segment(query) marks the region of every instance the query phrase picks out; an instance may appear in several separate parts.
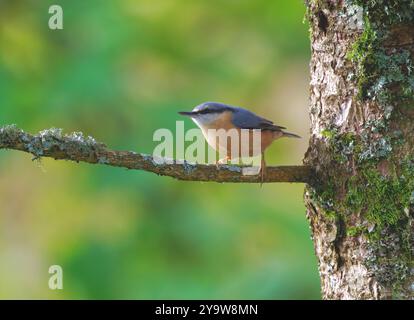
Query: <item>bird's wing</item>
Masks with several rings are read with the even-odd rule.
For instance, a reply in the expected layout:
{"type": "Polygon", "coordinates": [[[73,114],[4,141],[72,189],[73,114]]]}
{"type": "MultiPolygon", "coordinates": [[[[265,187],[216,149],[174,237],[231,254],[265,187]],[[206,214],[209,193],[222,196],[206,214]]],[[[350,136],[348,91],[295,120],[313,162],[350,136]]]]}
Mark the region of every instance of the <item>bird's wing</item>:
{"type": "Polygon", "coordinates": [[[261,117],[248,110],[240,108],[235,108],[232,121],[235,126],[239,128],[246,129],[259,129],[266,130],[279,131],[287,128],[280,126],[276,125],[271,121],[261,117]]]}

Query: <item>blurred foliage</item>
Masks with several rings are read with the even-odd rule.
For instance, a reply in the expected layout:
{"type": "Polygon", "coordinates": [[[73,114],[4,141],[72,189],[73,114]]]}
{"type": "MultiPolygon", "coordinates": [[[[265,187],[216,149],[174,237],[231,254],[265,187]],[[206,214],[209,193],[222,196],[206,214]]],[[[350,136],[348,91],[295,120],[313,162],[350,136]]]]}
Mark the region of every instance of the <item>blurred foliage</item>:
{"type": "MultiPolygon", "coordinates": [[[[84,131],[115,149],[128,149],[151,153],[156,144],[151,137],[157,128],[175,129],[175,120],[183,120],[177,113],[204,101],[218,101],[248,107],[305,137],[302,141],[282,140],[269,149],[268,162],[278,164],[299,164],[306,149],[308,125],[307,107],[309,44],[306,26],[302,24],[305,9],[301,0],[210,0],[162,0],[88,0],[45,1],[31,0],[0,0],[0,125],[15,123],[26,130],[35,131],[51,127],[61,127],[68,131],[84,131]],[[60,4],[64,11],[64,30],[48,30],[48,9],[51,4],[60,4]]],[[[227,298],[256,299],[319,298],[319,283],[316,263],[302,199],[303,185],[274,184],[265,186],[228,184],[180,182],[142,172],[48,160],[30,162],[30,156],[1,150],[0,160],[0,298],[195,298],[214,299],[227,298]],[[62,265],[64,272],[64,291],[48,290],[48,267],[54,264],[62,265]]],[[[186,129],[195,125],[185,119],[186,129]]]]}

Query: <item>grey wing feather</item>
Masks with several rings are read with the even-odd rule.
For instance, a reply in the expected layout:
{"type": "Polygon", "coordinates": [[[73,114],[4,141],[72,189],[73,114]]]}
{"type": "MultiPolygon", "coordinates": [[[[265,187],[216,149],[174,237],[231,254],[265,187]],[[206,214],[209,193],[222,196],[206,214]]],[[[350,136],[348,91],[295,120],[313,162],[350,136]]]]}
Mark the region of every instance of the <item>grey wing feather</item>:
{"type": "Polygon", "coordinates": [[[261,117],[248,110],[240,108],[235,108],[232,121],[235,126],[239,128],[246,129],[259,129],[266,130],[279,131],[287,128],[280,126],[276,125],[271,121],[261,117]]]}

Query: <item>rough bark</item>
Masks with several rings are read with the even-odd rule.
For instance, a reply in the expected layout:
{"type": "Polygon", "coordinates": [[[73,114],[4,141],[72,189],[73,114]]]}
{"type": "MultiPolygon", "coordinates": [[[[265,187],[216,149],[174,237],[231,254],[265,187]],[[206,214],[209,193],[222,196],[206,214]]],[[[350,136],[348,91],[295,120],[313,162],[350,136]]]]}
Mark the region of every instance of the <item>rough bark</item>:
{"type": "Polygon", "coordinates": [[[285,166],[267,167],[264,181],[261,180],[261,176],[257,174],[257,170],[250,170],[253,168],[231,165],[210,165],[194,164],[178,160],[155,158],[150,155],[127,151],[116,151],[108,149],[104,144],[97,142],[93,137],[84,137],[82,133],[62,134],[62,129],[53,129],[45,130],[36,135],[31,135],[13,126],[0,127],[0,149],[12,149],[27,152],[33,154],[35,158],[50,157],[59,160],[69,160],[94,164],[100,164],[138,170],[143,170],[164,176],[169,176],[179,180],[194,181],[213,181],[222,183],[226,182],[241,183],[297,182],[308,183],[312,182],[313,172],[309,166],[285,166]]]}
{"type": "Polygon", "coordinates": [[[345,1],[314,0],[307,3],[310,26],[312,55],[310,67],[311,75],[310,96],[311,135],[309,148],[305,158],[305,164],[314,167],[319,181],[315,187],[308,186],[305,192],[305,201],[320,272],[323,299],[412,299],[414,295],[414,270],[413,266],[414,234],[414,152],[414,106],[413,102],[414,84],[414,1],[351,0],[345,1]]]}

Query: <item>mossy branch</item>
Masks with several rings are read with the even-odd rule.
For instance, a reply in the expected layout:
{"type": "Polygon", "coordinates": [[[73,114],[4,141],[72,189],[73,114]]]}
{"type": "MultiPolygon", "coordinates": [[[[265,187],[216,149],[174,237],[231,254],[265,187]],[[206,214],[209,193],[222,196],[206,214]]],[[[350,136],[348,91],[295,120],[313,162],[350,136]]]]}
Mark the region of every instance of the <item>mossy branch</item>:
{"type": "MultiPolygon", "coordinates": [[[[185,161],[177,161],[165,159],[162,162],[150,155],[143,154],[130,151],[116,151],[108,149],[103,143],[97,142],[93,137],[85,137],[82,133],[76,132],[69,134],[63,134],[61,129],[50,129],[42,131],[35,135],[28,134],[14,125],[10,125],[0,128],[0,149],[13,149],[33,154],[35,158],[48,157],[58,160],[69,160],[94,164],[101,164],[151,172],[164,176],[169,176],[179,180],[196,181],[208,181],[242,183],[261,183],[260,175],[248,175],[244,174],[245,167],[230,165],[221,165],[217,167],[213,165],[191,164],[185,161]]],[[[310,183],[313,175],[312,169],[307,166],[279,166],[275,167],[267,167],[265,182],[287,182],[310,183]]]]}

